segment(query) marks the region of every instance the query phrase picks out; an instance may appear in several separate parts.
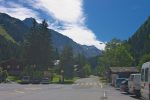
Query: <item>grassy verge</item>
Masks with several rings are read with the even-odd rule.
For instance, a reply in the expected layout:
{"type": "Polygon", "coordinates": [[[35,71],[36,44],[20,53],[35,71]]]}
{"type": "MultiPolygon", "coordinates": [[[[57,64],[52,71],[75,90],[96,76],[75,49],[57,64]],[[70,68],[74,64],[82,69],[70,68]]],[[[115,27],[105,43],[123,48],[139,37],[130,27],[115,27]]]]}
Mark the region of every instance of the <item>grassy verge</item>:
{"type": "Polygon", "coordinates": [[[13,82],[20,83],[21,81],[18,77],[14,76],[8,76],[7,79],[8,80],[13,82]]]}
{"type": "MultiPolygon", "coordinates": [[[[72,84],[78,79],[80,78],[77,77],[72,78],[74,79],[66,79],[64,80],[64,84],[72,84]]],[[[57,75],[55,74],[52,81],[52,84],[60,84],[59,79],[60,79],[60,75],[57,75]]]]}
{"type": "Polygon", "coordinates": [[[107,83],[107,79],[101,76],[100,78],[99,76],[100,81],[105,84],[107,83]]]}
{"type": "Polygon", "coordinates": [[[55,74],[54,74],[52,82],[54,84],[59,84],[59,80],[60,76],[55,74]]]}

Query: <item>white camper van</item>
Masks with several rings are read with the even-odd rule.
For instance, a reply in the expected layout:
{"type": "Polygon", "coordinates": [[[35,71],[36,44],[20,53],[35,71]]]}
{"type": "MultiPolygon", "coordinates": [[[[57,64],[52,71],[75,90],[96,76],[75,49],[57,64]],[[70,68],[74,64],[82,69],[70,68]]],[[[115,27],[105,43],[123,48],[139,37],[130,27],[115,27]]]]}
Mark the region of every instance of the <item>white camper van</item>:
{"type": "Polygon", "coordinates": [[[150,62],[147,62],[142,65],[141,74],[141,96],[146,100],[150,100],[150,62]]]}
{"type": "Polygon", "coordinates": [[[141,74],[131,74],[128,80],[128,86],[129,92],[128,90],[129,93],[134,94],[139,97],[140,96],[141,82],[141,74]]]}

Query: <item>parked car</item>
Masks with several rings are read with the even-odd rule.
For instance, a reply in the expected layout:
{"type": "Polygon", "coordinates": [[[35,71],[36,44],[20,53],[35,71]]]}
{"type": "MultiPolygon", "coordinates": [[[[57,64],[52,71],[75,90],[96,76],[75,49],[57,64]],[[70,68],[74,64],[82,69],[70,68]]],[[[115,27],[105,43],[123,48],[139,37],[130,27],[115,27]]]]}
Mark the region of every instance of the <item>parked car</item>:
{"type": "Polygon", "coordinates": [[[41,84],[50,84],[50,78],[46,77],[42,79],[41,84]]]}
{"type": "Polygon", "coordinates": [[[115,88],[119,88],[120,90],[120,85],[122,81],[126,80],[128,78],[117,78],[115,82],[115,88]]]}
{"type": "Polygon", "coordinates": [[[129,78],[128,84],[129,92],[129,93],[134,94],[139,97],[140,97],[141,93],[140,94],[141,84],[141,74],[131,74],[129,78]]]}
{"type": "Polygon", "coordinates": [[[2,77],[0,75],[0,84],[2,81],[2,77]]]}
{"type": "Polygon", "coordinates": [[[147,62],[143,64],[141,70],[141,95],[144,99],[145,100],[150,100],[150,62],[147,62]]]}
{"type": "Polygon", "coordinates": [[[23,76],[22,80],[21,81],[22,84],[29,84],[30,82],[30,76],[23,76]]]}
{"type": "Polygon", "coordinates": [[[31,83],[34,84],[40,84],[41,80],[40,78],[32,78],[31,83]]]}
{"type": "Polygon", "coordinates": [[[122,81],[120,85],[120,90],[123,92],[127,92],[128,94],[128,79],[127,79],[123,81],[122,81]]]}

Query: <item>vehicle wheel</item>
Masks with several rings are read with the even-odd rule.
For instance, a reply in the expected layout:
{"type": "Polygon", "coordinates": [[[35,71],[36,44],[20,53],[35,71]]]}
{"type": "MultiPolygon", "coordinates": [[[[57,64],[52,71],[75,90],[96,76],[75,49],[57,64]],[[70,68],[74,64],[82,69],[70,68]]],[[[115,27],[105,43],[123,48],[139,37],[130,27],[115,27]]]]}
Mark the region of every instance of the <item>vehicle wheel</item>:
{"type": "Polygon", "coordinates": [[[135,93],[138,98],[142,96],[141,95],[140,90],[135,90],[135,93]]]}

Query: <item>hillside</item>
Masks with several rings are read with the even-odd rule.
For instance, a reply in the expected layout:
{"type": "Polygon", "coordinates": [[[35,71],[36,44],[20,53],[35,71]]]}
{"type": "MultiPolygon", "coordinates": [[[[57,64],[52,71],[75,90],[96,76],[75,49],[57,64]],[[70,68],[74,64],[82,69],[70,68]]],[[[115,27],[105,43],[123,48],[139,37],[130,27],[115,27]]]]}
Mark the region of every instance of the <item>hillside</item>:
{"type": "MultiPolygon", "coordinates": [[[[13,38],[14,38],[15,41],[20,42],[24,41],[25,36],[26,36],[30,29],[32,25],[33,18],[26,18],[26,19],[22,21],[18,19],[12,17],[4,13],[0,13],[0,25],[4,26],[3,27],[9,35],[13,38]]],[[[73,50],[75,55],[79,53],[81,53],[85,55],[89,58],[89,57],[93,57],[101,54],[101,51],[95,47],[93,46],[89,46],[81,45],[75,42],[71,39],[55,31],[50,29],[50,31],[52,35],[52,39],[54,48],[57,48],[60,53],[65,45],[69,45],[72,46],[73,50]]]]}
{"type": "Polygon", "coordinates": [[[2,26],[0,26],[0,37],[2,37],[8,41],[13,42],[11,43],[16,43],[16,41],[4,30],[2,26]]]}
{"type": "Polygon", "coordinates": [[[0,25],[4,26],[3,27],[9,35],[13,37],[17,42],[22,41],[23,41],[24,37],[24,35],[28,33],[29,29],[21,20],[14,18],[4,13],[0,13],[0,25]]]}
{"type": "Polygon", "coordinates": [[[8,34],[2,26],[0,26],[0,61],[10,59],[8,58],[18,57],[19,55],[18,56],[19,52],[18,53],[19,50],[18,45],[14,39],[8,34]]]}
{"type": "MultiPolygon", "coordinates": [[[[86,55],[86,57],[94,57],[101,54],[101,51],[95,47],[93,46],[91,46],[81,45],[75,42],[71,39],[66,36],[65,36],[58,32],[50,29],[49,30],[52,35],[52,39],[54,48],[57,48],[59,51],[60,52],[62,51],[64,46],[67,45],[73,46],[72,47],[75,55],[79,53],[86,55]]],[[[31,18],[27,18],[23,21],[24,23],[24,24],[28,26],[30,29],[32,26],[32,21],[35,19],[31,18]]],[[[39,25],[38,22],[37,25],[39,25]]]]}
{"type": "Polygon", "coordinates": [[[144,23],[134,34],[131,38],[129,38],[128,42],[130,46],[130,50],[132,54],[136,61],[136,63],[138,63],[142,56],[146,54],[150,53],[150,16],[144,23]]]}

